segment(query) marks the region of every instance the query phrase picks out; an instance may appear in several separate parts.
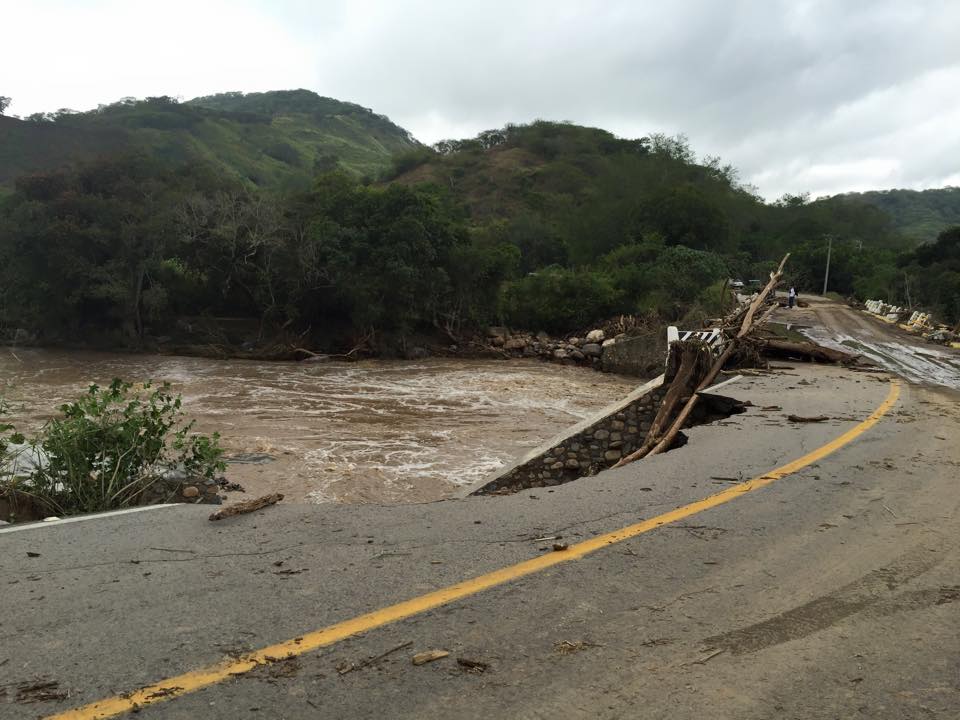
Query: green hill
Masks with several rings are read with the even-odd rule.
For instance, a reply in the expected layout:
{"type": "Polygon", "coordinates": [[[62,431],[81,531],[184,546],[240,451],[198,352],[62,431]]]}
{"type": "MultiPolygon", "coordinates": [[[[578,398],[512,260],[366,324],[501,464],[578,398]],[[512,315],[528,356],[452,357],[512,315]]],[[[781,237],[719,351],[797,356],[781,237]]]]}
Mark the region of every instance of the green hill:
{"type": "MultiPolygon", "coordinates": [[[[549,241],[557,261],[578,265],[591,262],[601,254],[657,236],[668,246],[680,245],[736,258],[773,259],[803,243],[831,234],[862,247],[895,248],[903,242],[889,216],[872,205],[849,197],[810,202],[800,196],[769,205],[738,181],[736,170],[714,158],[698,159],[683,136],[671,137],[656,134],[635,140],[621,139],[606,131],[563,123],[539,121],[483,133],[474,139],[439,143],[434,150],[422,148],[397,158],[393,178],[401,184],[434,183],[458,199],[474,226],[500,221],[522,249],[526,236],[536,236],[540,246],[549,241]]],[[[751,272],[746,262],[730,269],[739,273],[751,272]]]]}
{"type": "Polygon", "coordinates": [[[3,121],[6,181],[24,169],[56,166],[19,179],[0,200],[0,335],[33,332],[44,343],[99,337],[103,343],[141,345],[163,336],[206,346],[221,330],[195,335],[198,318],[231,318],[247,329],[229,342],[260,345],[281,355],[306,342],[338,353],[363,347],[405,349],[419,337],[440,337],[445,346],[490,323],[564,334],[620,314],[653,314],[691,327],[722,312],[728,279],[760,280],[789,251],[788,281],[801,290],[820,290],[830,247],[830,290],[846,295],[917,303],[954,322],[960,319],[955,268],[945,262],[960,235],[945,232],[937,244],[916,247],[886,210],[854,195],[810,201],[804,194],[766,203],[717,158],[698,158],[683,136],[622,139],[600,129],[542,121],[483,132],[474,138],[421,146],[387,119],[358,107],[297,90],[289,93],[225,94],[180,103],[164,98],[124,102],[84,114],[59,113],[53,120],[3,121]],[[377,171],[379,183],[362,181],[377,171]]]}
{"type": "Polygon", "coordinates": [[[926,243],[933,242],[942,231],[949,227],[960,224],[960,187],[947,187],[938,189],[916,190],[897,189],[844,194],[836,197],[871,204],[883,210],[892,217],[896,228],[906,237],[913,241],[926,243]]]}
{"type": "Polygon", "coordinates": [[[342,102],[304,90],[257,93],[224,93],[180,103],[170,98],[126,99],[85,113],[62,111],[21,120],[0,116],[0,185],[8,185],[18,176],[121,153],[140,152],[174,164],[189,160],[203,160],[228,177],[240,178],[249,185],[268,188],[305,186],[316,172],[341,168],[359,176],[375,177],[390,165],[391,155],[419,147],[409,133],[386,118],[356,104],[342,102]]]}

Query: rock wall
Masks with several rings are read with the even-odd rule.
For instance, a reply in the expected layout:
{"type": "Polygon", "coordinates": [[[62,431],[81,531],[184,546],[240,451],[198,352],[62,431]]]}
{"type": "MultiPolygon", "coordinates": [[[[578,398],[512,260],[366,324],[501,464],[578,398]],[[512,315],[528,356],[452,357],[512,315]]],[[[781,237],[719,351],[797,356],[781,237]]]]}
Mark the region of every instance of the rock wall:
{"type": "Polygon", "coordinates": [[[505,494],[528,488],[559,485],[586,476],[593,475],[617,462],[622,456],[631,452],[642,443],[664,395],[663,375],[639,388],[618,403],[605,409],[596,417],[579,424],[530,453],[509,469],[471,489],[468,495],[505,494]]]}
{"type": "Polygon", "coordinates": [[[638,335],[618,338],[615,342],[605,342],[602,348],[601,367],[603,371],[625,375],[641,377],[648,377],[662,371],[667,345],[666,336],[662,329],[658,329],[638,335]]]}

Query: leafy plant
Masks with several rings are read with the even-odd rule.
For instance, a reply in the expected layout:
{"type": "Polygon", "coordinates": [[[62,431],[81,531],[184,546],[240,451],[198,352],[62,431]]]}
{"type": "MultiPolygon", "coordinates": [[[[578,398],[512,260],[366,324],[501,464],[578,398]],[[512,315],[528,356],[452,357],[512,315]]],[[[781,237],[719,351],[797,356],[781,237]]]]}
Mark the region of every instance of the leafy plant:
{"type": "Polygon", "coordinates": [[[208,437],[192,433],[193,421],[184,422],[180,397],[172,394],[168,383],[155,388],[149,383],[135,386],[116,378],[107,389],[94,385],[77,401],[60,406],[61,416],[49,421],[31,443],[45,460],[30,475],[25,487],[20,487],[57,514],[99,511],[138,504],[144,493],[169,469],[180,468],[189,476],[211,478],[224,468],[218,433],[208,437]]]}

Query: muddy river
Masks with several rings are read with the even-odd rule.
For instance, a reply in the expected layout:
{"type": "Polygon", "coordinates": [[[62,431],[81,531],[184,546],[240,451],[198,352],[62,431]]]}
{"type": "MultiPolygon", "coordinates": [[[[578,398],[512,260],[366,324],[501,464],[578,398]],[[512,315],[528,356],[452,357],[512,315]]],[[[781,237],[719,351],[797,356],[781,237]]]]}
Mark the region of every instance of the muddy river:
{"type": "Polygon", "coordinates": [[[38,428],[63,401],[78,396],[92,383],[106,384],[115,376],[131,381],[168,381],[183,397],[185,410],[203,432],[219,431],[227,453],[248,461],[230,463],[226,477],[245,486],[246,494],[231,493],[232,500],[279,490],[294,502],[421,502],[447,497],[623,395],[636,385],[637,380],[533,361],[468,361],[434,360],[411,362],[368,361],[351,364],[311,364],[0,348],[0,393],[11,405],[19,428],[38,428]]]}

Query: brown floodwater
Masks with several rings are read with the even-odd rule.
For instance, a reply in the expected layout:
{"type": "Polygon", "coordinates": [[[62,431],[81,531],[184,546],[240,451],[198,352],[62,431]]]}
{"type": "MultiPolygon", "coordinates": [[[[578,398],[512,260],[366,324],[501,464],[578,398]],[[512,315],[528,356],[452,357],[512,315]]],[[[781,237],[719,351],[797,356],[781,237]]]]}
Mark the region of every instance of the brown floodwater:
{"type": "Polygon", "coordinates": [[[246,494],[231,493],[232,499],[278,491],[294,502],[418,502],[446,498],[630,391],[637,380],[535,361],[469,361],[440,359],[421,361],[369,361],[347,364],[265,362],[182,357],[0,348],[0,393],[12,406],[19,429],[37,429],[63,402],[84,392],[91,383],[106,384],[115,376],[132,382],[167,381],[183,396],[184,408],[201,432],[219,432],[228,455],[253,454],[261,462],[230,463],[226,477],[245,486],[246,494]]]}

